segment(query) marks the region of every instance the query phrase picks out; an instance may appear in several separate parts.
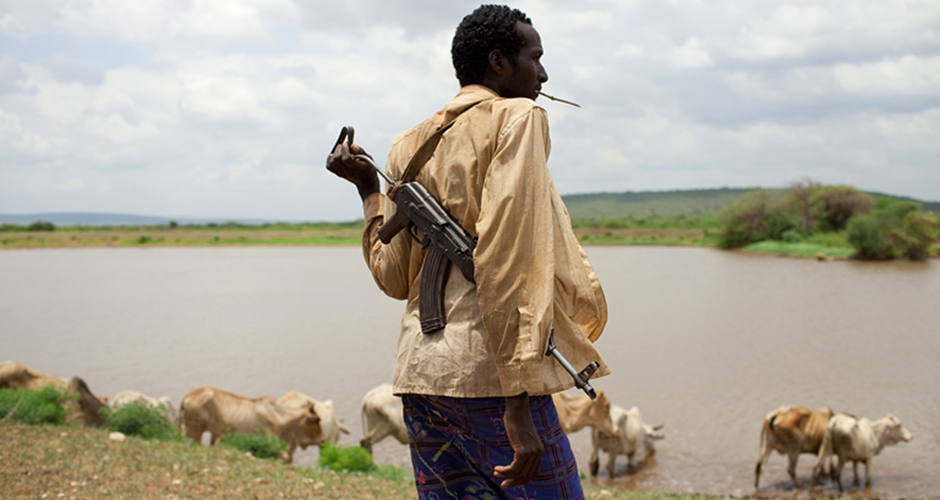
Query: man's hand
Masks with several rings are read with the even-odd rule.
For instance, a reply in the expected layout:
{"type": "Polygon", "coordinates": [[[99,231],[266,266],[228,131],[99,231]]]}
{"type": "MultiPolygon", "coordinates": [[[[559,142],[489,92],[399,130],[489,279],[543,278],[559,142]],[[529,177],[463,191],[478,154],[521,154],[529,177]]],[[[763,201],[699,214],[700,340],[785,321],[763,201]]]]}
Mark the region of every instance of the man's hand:
{"type": "Polygon", "coordinates": [[[504,414],[504,424],[514,452],[513,462],[507,466],[495,466],[494,471],[495,476],[503,480],[500,486],[504,488],[521,486],[529,482],[540,471],[541,461],[544,446],[535,428],[530,412],[528,395],[524,392],[522,395],[506,398],[506,410],[504,414]]]}
{"type": "Polygon", "coordinates": [[[374,168],[367,162],[354,158],[355,154],[367,154],[358,145],[341,143],[334,150],[327,158],[326,166],[329,171],[342,178],[356,185],[360,196],[363,201],[372,194],[380,191],[380,185],[374,168]]]}

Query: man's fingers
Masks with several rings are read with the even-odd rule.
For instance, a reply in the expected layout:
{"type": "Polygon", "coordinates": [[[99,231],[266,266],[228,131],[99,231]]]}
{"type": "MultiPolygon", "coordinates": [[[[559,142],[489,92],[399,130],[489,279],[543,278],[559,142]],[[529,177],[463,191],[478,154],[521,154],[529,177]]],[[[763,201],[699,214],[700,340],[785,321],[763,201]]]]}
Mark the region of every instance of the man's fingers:
{"type": "Polygon", "coordinates": [[[524,485],[533,479],[539,473],[541,462],[541,453],[516,453],[513,462],[507,466],[498,466],[494,467],[494,474],[496,477],[505,480],[501,483],[501,487],[512,487],[524,485]]]}

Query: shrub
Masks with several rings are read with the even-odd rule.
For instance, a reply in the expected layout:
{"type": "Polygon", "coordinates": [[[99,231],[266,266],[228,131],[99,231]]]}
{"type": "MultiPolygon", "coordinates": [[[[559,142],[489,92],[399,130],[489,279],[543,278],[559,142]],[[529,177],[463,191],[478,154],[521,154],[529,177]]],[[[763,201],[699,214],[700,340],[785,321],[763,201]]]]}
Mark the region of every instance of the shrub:
{"type": "Polygon", "coordinates": [[[318,465],[323,468],[336,471],[358,471],[367,472],[373,470],[375,466],[372,457],[367,450],[359,446],[339,447],[333,446],[332,442],[326,442],[321,445],[320,450],[320,455],[318,459],[318,465]]]}
{"type": "Polygon", "coordinates": [[[55,226],[52,222],[38,221],[29,225],[27,228],[28,231],[55,231],[55,226]]]}
{"type": "Polygon", "coordinates": [[[162,403],[157,408],[135,401],[115,410],[111,410],[107,408],[102,409],[104,419],[111,430],[120,432],[126,435],[139,437],[148,440],[183,442],[187,441],[178,428],[165,417],[162,403]]]}
{"type": "MultiPolygon", "coordinates": [[[[816,230],[817,224],[824,214],[823,202],[820,195],[823,190],[822,184],[807,179],[801,182],[792,184],[785,194],[785,204],[788,210],[794,217],[796,227],[804,234],[811,234],[816,230]]],[[[779,238],[771,238],[776,240],[779,238]]]]}
{"type": "Polygon", "coordinates": [[[286,455],[287,449],[287,444],[274,436],[266,434],[259,430],[259,432],[252,434],[237,433],[223,436],[219,439],[221,445],[241,451],[250,453],[257,458],[277,460],[286,455]]]}
{"type": "Polygon", "coordinates": [[[50,385],[40,390],[18,389],[0,389],[0,418],[10,418],[15,421],[31,425],[44,424],[61,424],[65,422],[66,412],[63,403],[78,397],[62,389],[58,389],[50,385]]]}
{"type": "Polygon", "coordinates": [[[18,232],[25,231],[26,227],[15,224],[3,223],[5,224],[0,224],[0,232],[18,232]]]}
{"type": "Polygon", "coordinates": [[[851,187],[845,186],[830,186],[823,189],[820,196],[824,210],[824,214],[820,229],[827,231],[840,231],[846,228],[849,220],[854,216],[869,211],[873,203],[872,197],[851,187]]]}
{"type": "Polygon", "coordinates": [[[723,231],[718,243],[720,248],[736,248],[743,247],[755,242],[767,239],[768,235],[768,215],[774,207],[777,201],[769,191],[759,190],[741,196],[722,212],[720,216],[723,231]]]}
{"type": "Polygon", "coordinates": [[[938,240],[936,229],[938,223],[936,219],[919,210],[919,204],[885,198],[879,198],[870,212],[854,217],[849,221],[847,229],[847,239],[857,251],[856,256],[861,259],[870,260],[885,260],[904,256],[912,260],[924,260],[928,255],[930,246],[938,240]]]}

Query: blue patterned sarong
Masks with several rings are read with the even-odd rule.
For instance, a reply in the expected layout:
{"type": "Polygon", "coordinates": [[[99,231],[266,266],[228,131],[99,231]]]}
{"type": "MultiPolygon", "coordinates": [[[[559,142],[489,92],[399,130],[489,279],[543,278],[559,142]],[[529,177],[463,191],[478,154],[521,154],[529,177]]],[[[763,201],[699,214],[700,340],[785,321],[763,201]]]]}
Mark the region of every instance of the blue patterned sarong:
{"type": "Polygon", "coordinates": [[[552,499],[573,500],[584,499],[576,463],[567,438],[560,426],[551,396],[530,397],[530,409],[536,429],[544,444],[541,469],[533,480],[521,487],[501,489],[498,485],[503,481],[493,475],[496,465],[508,466],[513,460],[513,452],[503,424],[505,398],[457,398],[415,395],[403,395],[404,417],[409,435],[409,441],[419,500],[443,500],[552,499]]]}

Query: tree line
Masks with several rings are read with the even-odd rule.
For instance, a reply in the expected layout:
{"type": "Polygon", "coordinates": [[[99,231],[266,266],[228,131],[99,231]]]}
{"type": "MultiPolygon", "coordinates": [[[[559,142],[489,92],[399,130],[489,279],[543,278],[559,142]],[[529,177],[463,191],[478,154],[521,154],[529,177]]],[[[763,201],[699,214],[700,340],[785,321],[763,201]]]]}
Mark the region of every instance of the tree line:
{"type": "Polygon", "coordinates": [[[766,240],[794,243],[805,241],[817,235],[834,235],[842,238],[856,250],[855,257],[864,260],[884,260],[898,258],[924,260],[929,256],[940,237],[937,217],[923,211],[920,203],[883,196],[874,197],[850,186],[821,184],[810,180],[795,183],[783,191],[758,190],[743,195],[726,208],[720,216],[721,230],[718,246],[725,249],[738,248],[766,240]]]}

